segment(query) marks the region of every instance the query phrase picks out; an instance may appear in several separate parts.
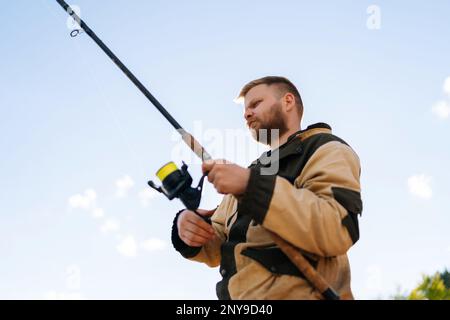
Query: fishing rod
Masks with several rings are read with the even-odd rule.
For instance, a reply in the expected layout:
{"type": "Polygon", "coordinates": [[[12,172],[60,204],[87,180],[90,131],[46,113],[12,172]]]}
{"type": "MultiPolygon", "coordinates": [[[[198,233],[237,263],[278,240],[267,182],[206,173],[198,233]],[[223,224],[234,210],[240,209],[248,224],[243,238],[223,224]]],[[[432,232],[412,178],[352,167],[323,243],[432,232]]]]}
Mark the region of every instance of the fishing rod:
{"type": "MultiPolygon", "coordinates": [[[[200,143],[175,120],[172,116],[141,82],[104,43],[95,33],[77,14],[64,0],[56,0],[59,5],[77,22],[80,27],[103,51],[131,81],[158,110],[178,132],[181,135],[182,139],[189,147],[203,162],[212,158],[200,143]]],[[[157,177],[162,181],[162,186],[157,186],[153,181],[149,181],[148,185],[155,190],[165,195],[170,200],[178,197],[188,209],[193,211],[200,217],[209,223],[211,219],[198,214],[197,209],[200,203],[204,179],[208,175],[205,173],[201,178],[197,187],[191,187],[193,180],[187,169],[187,165],[184,163],[180,170],[173,162],[169,162],[156,172],[157,177]]],[[[76,32],[71,31],[71,36],[74,37],[80,33],[77,29],[76,32]]]]}
{"type": "MultiPolygon", "coordinates": [[[[64,0],[56,0],[60,5],[79,25],[84,31],[124,73],[131,81],[160,112],[181,135],[183,140],[198,157],[203,161],[210,160],[211,157],[196,139],[181,126],[161,104],[137,78],[122,62],[103,42],[90,28],[64,0]]],[[[75,34],[71,34],[73,37],[75,34]]]]}
{"type": "MultiPolygon", "coordinates": [[[[158,170],[156,174],[162,183],[162,186],[158,186],[151,181],[148,182],[150,187],[163,194],[170,200],[177,198],[181,200],[188,210],[192,211],[206,221],[211,224],[210,218],[201,216],[197,210],[200,203],[204,179],[208,173],[203,174],[196,188],[191,186],[193,181],[187,169],[187,165],[184,162],[180,170],[173,162],[169,162],[158,170]]],[[[203,162],[212,159],[199,142],[179,124],[161,104],[121,61],[103,42],[76,13],[64,0],[56,0],[59,5],[77,22],[80,27],[105,53],[123,72],[181,135],[183,140],[189,147],[203,162]]],[[[326,300],[340,300],[339,295],[331,287],[323,277],[317,272],[303,255],[298,250],[298,249],[275,233],[267,230],[274,241],[298,269],[303,273],[305,277],[321,294],[326,300]]],[[[76,32],[71,31],[71,36],[73,37],[80,33],[77,29],[76,32]]]]}

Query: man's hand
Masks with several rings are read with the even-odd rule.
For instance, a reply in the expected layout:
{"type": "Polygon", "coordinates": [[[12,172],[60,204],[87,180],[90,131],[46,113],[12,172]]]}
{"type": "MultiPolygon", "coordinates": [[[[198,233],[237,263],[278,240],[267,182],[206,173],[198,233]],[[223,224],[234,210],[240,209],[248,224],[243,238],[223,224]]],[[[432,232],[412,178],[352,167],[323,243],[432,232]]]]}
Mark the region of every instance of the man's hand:
{"type": "MultiPolygon", "coordinates": [[[[194,247],[200,247],[204,245],[215,238],[216,236],[215,232],[212,226],[207,223],[203,219],[193,212],[188,210],[184,210],[178,217],[177,223],[178,233],[181,240],[189,246],[194,247]]],[[[203,216],[208,217],[212,215],[215,210],[209,210],[197,209],[197,212],[203,216]]]]}
{"type": "Polygon", "coordinates": [[[202,166],[203,173],[208,172],[208,179],[210,183],[212,183],[217,191],[222,194],[232,194],[236,196],[242,195],[245,191],[247,187],[248,182],[250,175],[250,169],[244,168],[232,163],[228,162],[225,160],[213,160],[209,161],[205,161],[202,166]]]}

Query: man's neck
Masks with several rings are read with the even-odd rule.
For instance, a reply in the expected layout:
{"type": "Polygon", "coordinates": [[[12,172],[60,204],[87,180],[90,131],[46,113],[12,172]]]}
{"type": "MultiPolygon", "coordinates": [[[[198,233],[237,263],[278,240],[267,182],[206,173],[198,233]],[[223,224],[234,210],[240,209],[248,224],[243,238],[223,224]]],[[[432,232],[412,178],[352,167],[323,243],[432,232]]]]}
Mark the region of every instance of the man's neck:
{"type": "Polygon", "coordinates": [[[289,137],[300,130],[301,130],[300,127],[296,128],[295,127],[290,129],[280,136],[279,139],[275,139],[270,145],[271,150],[274,150],[279,147],[286,143],[289,137]]]}

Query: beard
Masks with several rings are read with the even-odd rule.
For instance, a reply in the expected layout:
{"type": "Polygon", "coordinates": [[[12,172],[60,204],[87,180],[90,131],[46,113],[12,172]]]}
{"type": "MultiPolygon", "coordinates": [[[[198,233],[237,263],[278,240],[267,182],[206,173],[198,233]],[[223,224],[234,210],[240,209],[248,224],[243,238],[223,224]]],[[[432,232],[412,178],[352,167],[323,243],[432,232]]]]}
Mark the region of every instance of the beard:
{"type": "Polygon", "coordinates": [[[250,129],[252,135],[255,140],[259,142],[267,145],[271,145],[275,141],[281,136],[288,131],[287,125],[282,112],[280,103],[276,103],[271,106],[269,115],[266,120],[262,120],[256,119],[256,126],[250,129]]]}

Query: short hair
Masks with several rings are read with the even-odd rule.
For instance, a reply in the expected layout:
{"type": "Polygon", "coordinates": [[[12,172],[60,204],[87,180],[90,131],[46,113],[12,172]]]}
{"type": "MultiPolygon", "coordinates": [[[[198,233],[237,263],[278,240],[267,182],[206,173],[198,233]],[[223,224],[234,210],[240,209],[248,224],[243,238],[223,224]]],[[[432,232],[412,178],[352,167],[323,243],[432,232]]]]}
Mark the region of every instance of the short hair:
{"type": "Polygon", "coordinates": [[[300,116],[304,115],[303,114],[303,104],[301,96],[298,90],[294,84],[288,79],[284,77],[276,76],[268,76],[251,81],[244,86],[240,91],[238,97],[235,99],[240,102],[250,90],[258,85],[265,84],[269,86],[276,85],[279,89],[280,93],[283,95],[287,93],[290,93],[294,95],[300,116]]]}

